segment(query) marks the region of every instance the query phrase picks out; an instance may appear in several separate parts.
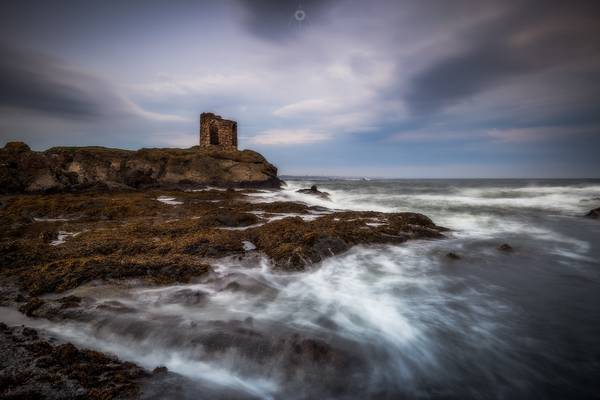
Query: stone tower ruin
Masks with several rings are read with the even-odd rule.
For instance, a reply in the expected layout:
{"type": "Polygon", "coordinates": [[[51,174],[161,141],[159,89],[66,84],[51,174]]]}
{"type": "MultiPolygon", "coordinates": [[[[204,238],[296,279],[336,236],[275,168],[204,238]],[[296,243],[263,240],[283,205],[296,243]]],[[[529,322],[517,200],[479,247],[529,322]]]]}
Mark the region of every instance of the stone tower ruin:
{"type": "Polygon", "coordinates": [[[217,147],[225,149],[237,149],[237,123],[234,121],[224,119],[220,116],[212,113],[202,113],[200,117],[200,147],[217,147]]]}

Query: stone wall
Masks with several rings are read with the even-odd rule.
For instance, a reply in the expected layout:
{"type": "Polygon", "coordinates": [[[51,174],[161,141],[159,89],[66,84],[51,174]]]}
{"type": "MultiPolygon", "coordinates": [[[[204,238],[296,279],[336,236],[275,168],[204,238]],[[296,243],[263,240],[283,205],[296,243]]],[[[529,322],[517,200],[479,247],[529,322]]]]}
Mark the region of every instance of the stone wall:
{"type": "Polygon", "coordinates": [[[216,146],[225,149],[237,149],[237,123],[234,121],[224,119],[219,116],[212,113],[202,113],[200,119],[200,147],[211,147],[216,146]]]}

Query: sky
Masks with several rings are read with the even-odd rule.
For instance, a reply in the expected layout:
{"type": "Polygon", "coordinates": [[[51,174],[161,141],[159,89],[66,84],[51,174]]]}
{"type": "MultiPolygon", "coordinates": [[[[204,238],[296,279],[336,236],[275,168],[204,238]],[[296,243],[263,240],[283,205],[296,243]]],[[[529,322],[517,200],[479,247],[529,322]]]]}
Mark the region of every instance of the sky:
{"type": "Polygon", "coordinates": [[[189,147],[198,144],[199,113],[213,112],[238,122],[239,147],[259,151],[285,175],[320,175],[413,178],[600,178],[600,1],[375,0],[231,0],[49,1],[9,0],[0,2],[0,144],[15,140],[24,141],[37,151],[60,145],[76,146],[95,145],[133,149],[145,147],[189,147]]]}

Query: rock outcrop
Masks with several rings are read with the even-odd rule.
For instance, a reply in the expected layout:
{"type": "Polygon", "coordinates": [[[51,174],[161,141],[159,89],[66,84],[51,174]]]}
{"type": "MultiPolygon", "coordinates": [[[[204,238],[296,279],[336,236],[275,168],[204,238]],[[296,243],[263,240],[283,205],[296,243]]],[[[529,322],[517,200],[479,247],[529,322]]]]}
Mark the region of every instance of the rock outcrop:
{"type": "Polygon", "coordinates": [[[0,323],[0,384],[0,399],[125,399],[138,397],[143,380],[149,378],[150,374],[138,366],[92,350],[81,350],[69,343],[54,345],[39,335],[37,330],[26,327],[10,327],[0,323]]]}
{"type": "MultiPolygon", "coordinates": [[[[64,292],[92,281],[141,281],[147,284],[171,284],[177,282],[187,282],[210,275],[213,260],[224,257],[243,257],[267,256],[273,269],[284,271],[299,271],[311,268],[328,257],[342,253],[356,245],[400,244],[409,240],[443,238],[445,230],[422,214],[337,211],[291,202],[256,202],[251,190],[235,190],[170,191],[152,189],[130,192],[31,194],[0,197],[5,204],[0,213],[0,281],[13,283],[30,296],[64,292]],[[165,203],[159,200],[165,197],[176,199],[173,203],[165,203]]],[[[38,300],[31,300],[21,311],[34,316],[44,307],[38,300]]]]}
{"type": "Polygon", "coordinates": [[[511,252],[514,250],[512,246],[506,243],[504,243],[497,247],[498,250],[504,252],[511,252]]]}
{"type": "Polygon", "coordinates": [[[330,196],[328,192],[323,192],[319,190],[318,189],[316,185],[312,185],[309,189],[300,189],[295,192],[312,195],[328,200],[330,196]]]}
{"type": "Polygon", "coordinates": [[[277,169],[258,153],[250,150],[239,150],[202,149],[197,146],[187,149],[144,149],[133,151],[100,147],[57,147],[41,152],[32,151],[24,142],[9,142],[0,151],[0,193],[45,192],[78,191],[92,188],[121,190],[154,187],[169,188],[213,185],[227,187],[257,187],[278,188],[282,182],[277,178],[277,169]]]}
{"type": "Polygon", "coordinates": [[[600,219],[600,207],[595,209],[594,209],[590,211],[590,212],[586,214],[587,217],[596,219],[600,219]]]}

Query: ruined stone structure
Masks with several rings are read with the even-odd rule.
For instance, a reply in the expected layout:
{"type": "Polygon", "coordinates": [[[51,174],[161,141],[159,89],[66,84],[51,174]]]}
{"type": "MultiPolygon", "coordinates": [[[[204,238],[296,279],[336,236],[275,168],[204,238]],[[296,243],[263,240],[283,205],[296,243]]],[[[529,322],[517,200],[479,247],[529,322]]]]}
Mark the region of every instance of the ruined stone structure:
{"type": "Polygon", "coordinates": [[[212,113],[202,113],[200,117],[200,147],[206,147],[217,146],[221,148],[230,149],[237,149],[237,123],[234,121],[224,119],[219,116],[212,113]]]}

